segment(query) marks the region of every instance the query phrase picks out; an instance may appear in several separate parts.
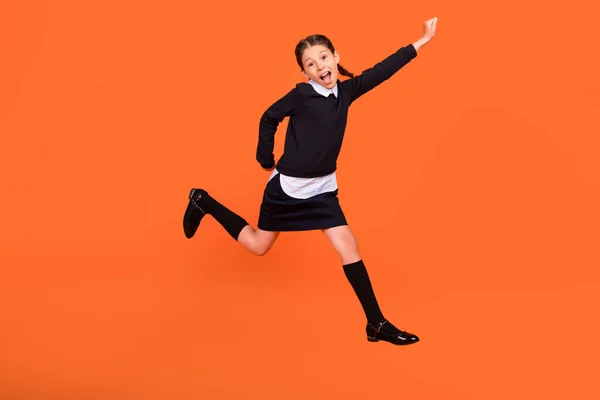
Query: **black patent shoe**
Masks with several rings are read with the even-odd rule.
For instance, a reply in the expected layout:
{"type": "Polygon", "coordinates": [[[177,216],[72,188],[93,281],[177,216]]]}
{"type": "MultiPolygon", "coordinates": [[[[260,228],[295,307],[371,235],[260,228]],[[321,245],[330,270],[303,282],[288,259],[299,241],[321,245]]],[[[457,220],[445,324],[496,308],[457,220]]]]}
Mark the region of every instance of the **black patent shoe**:
{"type": "Polygon", "coordinates": [[[373,342],[377,342],[380,340],[385,341],[391,343],[395,345],[407,345],[416,343],[420,340],[417,336],[408,332],[400,331],[399,333],[393,334],[382,332],[381,329],[386,323],[390,323],[384,318],[376,327],[368,323],[366,329],[367,337],[368,341],[373,342]]]}
{"type": "Polygon", "coordinates": [[[201,208],[199,206],[197,202],[204,195],[206,195],[206,191],[201,189],[197,189],[193,188],[190,192],[189,197],[189,202],[183,218],[183,227],[185,235],[190,240],[195,234],[203,217],[206,215],[205,211],[201,208]]]}

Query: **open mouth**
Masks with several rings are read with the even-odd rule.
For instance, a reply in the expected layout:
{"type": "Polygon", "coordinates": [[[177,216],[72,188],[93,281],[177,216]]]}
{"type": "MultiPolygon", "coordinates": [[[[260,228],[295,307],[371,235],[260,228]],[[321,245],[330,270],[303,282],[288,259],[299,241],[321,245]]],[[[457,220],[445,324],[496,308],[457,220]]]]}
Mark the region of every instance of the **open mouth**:
{"type": "Polygon", "coordinates": [[[331,81],[331,72],[327,71],[329,72],[326,72],[320,76],[321,79],[324,83],[329,84],[331,81]]]}

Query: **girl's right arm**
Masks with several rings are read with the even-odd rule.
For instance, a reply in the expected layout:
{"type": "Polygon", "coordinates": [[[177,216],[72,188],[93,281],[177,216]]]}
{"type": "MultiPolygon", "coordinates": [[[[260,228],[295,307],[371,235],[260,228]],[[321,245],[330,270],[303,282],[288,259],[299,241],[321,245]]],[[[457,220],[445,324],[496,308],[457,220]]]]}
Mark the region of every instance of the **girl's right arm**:
{"type": "Polygon", "coordinates": [[[275,165],[274,151],[274,137],[280,123],[288,116],[292,114],[296,102],[297,94],[297,88],[294,88],[268,108],[263,114],[259,123],[259,129],[258,142],[256,154],[256,159],[263,169],[271,170],[275,165]]]}

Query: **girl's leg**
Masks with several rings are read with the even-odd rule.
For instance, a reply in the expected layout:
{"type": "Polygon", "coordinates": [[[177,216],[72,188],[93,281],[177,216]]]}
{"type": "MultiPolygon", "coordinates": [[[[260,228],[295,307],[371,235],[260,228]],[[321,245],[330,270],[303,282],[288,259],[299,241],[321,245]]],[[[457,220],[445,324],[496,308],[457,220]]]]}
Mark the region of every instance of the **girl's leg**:
{"type": "Polygon", "coordinates": [[[252,228],[250,225],[246,225],[240,233],[237,240],[241,244],[255,255],[262,256],[266,254],[272,247],[279,235],[279,232],[266,231],[252,228]]]}
{"type": "Polygon", "coordinates": [[[384,340],[396,344],[408,344],[415,343],[419,341],[418,337],[410,333],[401,331],[391,324],[384,316],[380,308],[377,300],[367,271],[358,249],[358,244],[354,235],[348,226],[346,225],[322,230],[331,243],[339,255],[343,266],[344,272],[364,310],[367,321],[367,333],[369,340],[375,341],[384,340]]]}
{"type": "Polygon", "coordinates": [[[346,276],[353,288],[364,310],[368,322],[374,324],[379,323],[384,317],[375,296],[369,276],[360,255],[356,238],[348,226],[346,225],[322,230],[333,246],[340,258],[346,276]]]}
{"type": "Polygon", "coordinates": [[[214,217],[216,221],[220,223],[230,236],[255,255],[261,256],[267,253],[272,247],[280,232],[265,231],[252,228],[243,218],[227,208],[209,195],[205,190],[199,189],[192,189],[189,196],[190,200],[184,218],[184,228],[187,238],[193,237],[203,217],[208,214],[214,217]]]}

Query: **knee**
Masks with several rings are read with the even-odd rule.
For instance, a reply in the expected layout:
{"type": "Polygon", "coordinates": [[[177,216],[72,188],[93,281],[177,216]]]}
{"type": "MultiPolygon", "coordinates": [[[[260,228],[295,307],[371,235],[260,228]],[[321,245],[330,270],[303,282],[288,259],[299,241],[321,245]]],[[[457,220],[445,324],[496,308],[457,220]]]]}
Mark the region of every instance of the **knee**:
{"type": "Polygon", "coordinates": [[[342,256],[350,254],[354,254],[358,252],[358,243],[355,237],[350,233],[341,236],[339,244],[338,251],[342,256]]]}
{"type": "Polygon", "coordinates": [[[252,253],[257,256],[262,256],[266,255],[269,251],[269,248],[265,248],[263,245],[263,247],[259,247],[252,249],[252,253]]]}
{"type": "Polygon", "coordinates": [[[351,233],[353,232],[349,232],[345,235],[344,236],[345,245],[351,248],[358,248],[358,243],[356,237],[351,233]]]}
{"type": "Polygon", "coordinates": [[[254,255],[259,256],[263,256],[267,254],[270,250],[272,246],[271,245],[270,243],[260,242],[255,244],[251,250],[254,255]]]}

